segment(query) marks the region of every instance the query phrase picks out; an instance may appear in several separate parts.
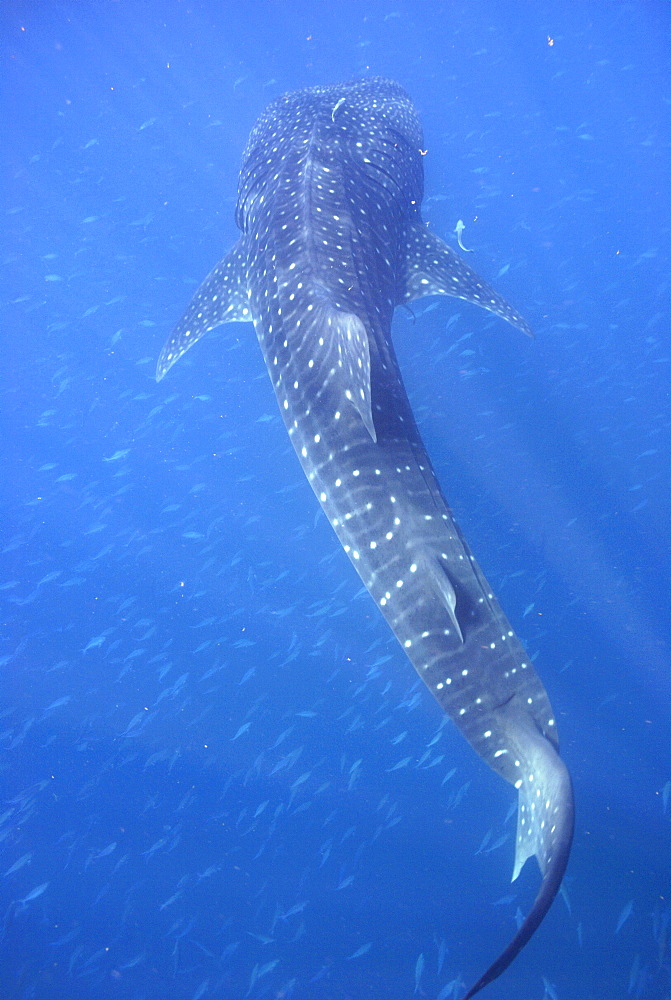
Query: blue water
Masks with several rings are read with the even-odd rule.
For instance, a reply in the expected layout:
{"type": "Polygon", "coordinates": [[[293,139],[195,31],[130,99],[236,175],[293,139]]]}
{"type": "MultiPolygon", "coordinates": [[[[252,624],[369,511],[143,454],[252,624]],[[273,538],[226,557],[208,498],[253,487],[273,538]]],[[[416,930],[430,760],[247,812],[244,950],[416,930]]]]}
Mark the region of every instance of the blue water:
{"type": "Polygon", "coordinates": [[[669,996],[671,760],[669,642],[669,6],[661,2],[337,2],[135,3],[7,3],[2,17],[4,237],[2,287],[2,681],[0,733],[0,995],[8,1000],[258,1000],[402,1000],[459,996],[511,937],[539,882],[534,860],[511,887],[515,796],[469,749],[416,678],[317,508],[284,432],[251,326],[233,324],[206,337],[157,385],[152,378],[157,354],[199,282],[236,239],[233,211],[241,152],[254,119],[272,98],[292,88],[378,73],[399,79],[418,105],[425,129],[426,221],[454,246],[459,218],[470,263],[523,313],[537,333],[533,343],[474,306],[443,299],[422,300],[396,317],[395,338],[410,397],[448,500],[551,695],[577,799],[576,837],[562,896],[512,968],[482,995],[493,1000],[661,1000],[669,996]]]}

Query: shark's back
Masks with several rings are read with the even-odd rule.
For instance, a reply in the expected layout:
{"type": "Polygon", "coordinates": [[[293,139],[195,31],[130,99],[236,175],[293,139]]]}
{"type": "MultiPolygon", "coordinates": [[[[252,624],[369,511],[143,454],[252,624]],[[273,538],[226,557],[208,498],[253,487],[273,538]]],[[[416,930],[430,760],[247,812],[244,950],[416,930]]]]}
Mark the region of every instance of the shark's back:
{"type": "Polygon", "coordinates": [[[316,87],[283,96],[268,106],[253,129],[243,158],[236,215],[237,223],[260,258],[269,253],[275,273],[289,267],[332,298],[335,307],[364,314],[370,307],[371,289],[375,289],[375,301],[391,314],[403,276],[401,251],[410,223],[418,218],[423,191],[421,154],[422,130],[414,107],[404,89],[393,81],[375,78],[333,87],[316,87]]]}

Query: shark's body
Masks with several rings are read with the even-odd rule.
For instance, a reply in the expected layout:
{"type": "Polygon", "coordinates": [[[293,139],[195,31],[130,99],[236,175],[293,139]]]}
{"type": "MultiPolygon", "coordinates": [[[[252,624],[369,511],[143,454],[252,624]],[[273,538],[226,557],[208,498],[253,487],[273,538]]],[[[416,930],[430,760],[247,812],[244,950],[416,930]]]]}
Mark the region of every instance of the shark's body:
{"type": "Polygon", "coordinates": [[[253,129],[243,158],[236,218],[242,234],[237,244],[202,284],[162,352],[156,373],[159,379],[202,334],[228,320],[253,320],[285,424],[308,480],[351,561],[423,681],[478,754],[520,792],[514,879],[529,856],[536,854],[544,878],[533,907],[511,943],[466,995],[471,997],[507,967],[541,922],[560,886],[573,836],[573,801],[570,778],[558,754],[556,723],[546,692],[451,516],[423,445],[402,382],[390,336],[393,308],[423,295],[446,294],[477,303],[528,333],[525,321],[421,223],[420,208],[423,190],[422,135],[416,112],[405,91],[393,81],[372,79],[291,93],[270,104],[253,129]]]}

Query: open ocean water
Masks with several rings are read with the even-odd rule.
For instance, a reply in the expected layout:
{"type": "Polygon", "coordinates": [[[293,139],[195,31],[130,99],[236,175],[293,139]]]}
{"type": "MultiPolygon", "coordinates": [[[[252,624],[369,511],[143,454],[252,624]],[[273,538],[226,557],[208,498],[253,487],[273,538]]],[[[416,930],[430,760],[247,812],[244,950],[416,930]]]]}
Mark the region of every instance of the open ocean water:
{"type": "Polygon", "coordinates": [[[467,262],[522,312],[537,334],[533,342],[475,306],[443,298],[421,300],[395,317],[395,344],[420,428],[455,516],[550,692],[577,798],[576,837],[562,893],[531,942],[482,1000],[664,1000],[670,996],[671,696],[669,666],[669,7],[665,2],[489,2],[303,2],[4,2],[0,11],[3,134],[2,431],[0,790],[0,996],[5,1000],[400,1000],[459,998],[510,938],[539,885],[535,859],[512,886],[516,795],[475,756],[420,682],[349,564],[306,483],[281,422],[252,326],[232,323],[205,337],[158,386],[153,375],[159,350],[200,281],[237,238],[233,215],[241,154],[251,126],[268,101],[290,89],[380,74],[401,81],[418,106],[426,135],[424,219],[455,249],[458,219],[467,262]]]}

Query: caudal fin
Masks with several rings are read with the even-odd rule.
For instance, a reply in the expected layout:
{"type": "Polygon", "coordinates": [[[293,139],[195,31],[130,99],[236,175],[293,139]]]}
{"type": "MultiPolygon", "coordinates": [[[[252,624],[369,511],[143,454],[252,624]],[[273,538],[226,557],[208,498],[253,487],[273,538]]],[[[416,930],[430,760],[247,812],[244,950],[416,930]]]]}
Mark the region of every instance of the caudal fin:
{"type": "Polygon", "coordinates": [[[506,727],[520,763],[520,777],[515,783],[519,793],[516,849],[513,880],[517,878],[526,860],[534,854],[537,858],[542,876],[541,886],[529,913],[514,937],[500,955],[464,996],[462,1000],[469,1000],[506,970],[539,927],[559,890],[568,860],[574,831],[574,801],[570,775],[554,746],[537,728],[532,718],[513,704],[504,709],[507,716],[506,727]]]}

